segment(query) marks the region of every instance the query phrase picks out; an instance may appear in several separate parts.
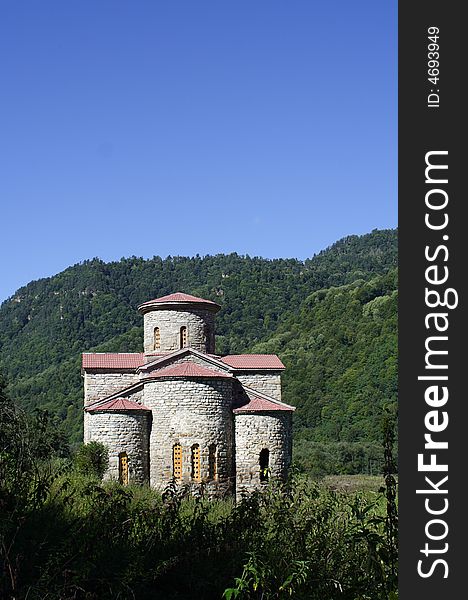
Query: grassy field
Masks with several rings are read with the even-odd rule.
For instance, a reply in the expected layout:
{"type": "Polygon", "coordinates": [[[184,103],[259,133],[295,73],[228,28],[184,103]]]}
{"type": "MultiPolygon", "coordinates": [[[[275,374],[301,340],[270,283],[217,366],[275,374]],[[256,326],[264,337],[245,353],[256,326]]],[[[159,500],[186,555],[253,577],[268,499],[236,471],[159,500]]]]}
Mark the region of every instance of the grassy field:
{"type": "Polygon", "coordinates": [[[357,475],[328,475],[321,480],[321,484],[329,489],[334,491],[356,493],[354,492],[365,491],[377,492],[386,485],[385,484],[383,476],[357,475]]]}

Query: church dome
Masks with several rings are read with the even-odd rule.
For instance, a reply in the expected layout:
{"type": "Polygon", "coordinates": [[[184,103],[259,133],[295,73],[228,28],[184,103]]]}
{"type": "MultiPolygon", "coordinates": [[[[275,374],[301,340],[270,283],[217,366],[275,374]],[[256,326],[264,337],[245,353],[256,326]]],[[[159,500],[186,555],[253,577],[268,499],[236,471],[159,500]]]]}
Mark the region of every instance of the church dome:
{"type": "Polygon", "coordinates": [[[157,352],[171,352],[186,347],[190,347],[201,352],[215,354],[215,330],[214,321],[215,315],[222,307],[213,301],[180,292],[164,296],[148,301],[138,306],[138,311],[144,316],[144,350],[146,354],[157,352]]]}
{"type": "Polygon", "coordinates": [[[203,308],[213,312],[217,312],[221,309],[220,305],[210,300],[203,299],[192,295],[180,292],[175,293],[158,298],[150,300],[138,306],[138,311],[143,314],[150,311],[155,310],[169,309],[172,307],[177,309],[183,306],[188,306],[192,305],[195,308],[203,308]]]}

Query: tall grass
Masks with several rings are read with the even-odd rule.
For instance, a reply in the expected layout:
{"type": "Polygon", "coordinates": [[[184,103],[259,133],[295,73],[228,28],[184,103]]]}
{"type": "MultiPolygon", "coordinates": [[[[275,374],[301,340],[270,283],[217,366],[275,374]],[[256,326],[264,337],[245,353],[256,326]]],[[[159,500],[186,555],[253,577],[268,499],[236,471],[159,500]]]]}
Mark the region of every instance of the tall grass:
{"type": "Polygon", "coordinates": [[[122,486],[117,483],[102,484],[96,480],[56,467],[31,479],[27,497],[8,515],[8,506],[2,505],[5,519],[1,528],[4,569],[1,592],[5,598],[26,599],[110,598],[213,599],[276,599],[287,598],[327,600],[331,599],[355,600],[392,598],[395,586],[386,560],[389,552],[385,530],[385,496],[374,492],[348,494],[333,491],[302,476],[293,477],[286,486],[273,481],[263,492],[250,495],[237,504],[229,500],[213,500],[187,495],[187,491],[170,485],[163,495],[147,488],[122,486]]]}
{"type": "Polygon", "coordinates": [[[43,415],[32,419],[8,403],[0,392],[0,598],[19,600],[103,600],[107,599],[208,600],[260,600],[293,598],[299,600],[393,600],[396,596],[396,539],[397,527],[395,481],[392,476],[392,437],[387,435],[385,487],[380,491],[344,493],[295,473],[286,484],[272,481],[259,492],[246,496],[238,503],[190,495],[189,490],[170,484],[162,495],[146,487],[122,486],[115,482],[102,484],[99,478],[80,474],[68,457],[57,429],[43,415]]]}

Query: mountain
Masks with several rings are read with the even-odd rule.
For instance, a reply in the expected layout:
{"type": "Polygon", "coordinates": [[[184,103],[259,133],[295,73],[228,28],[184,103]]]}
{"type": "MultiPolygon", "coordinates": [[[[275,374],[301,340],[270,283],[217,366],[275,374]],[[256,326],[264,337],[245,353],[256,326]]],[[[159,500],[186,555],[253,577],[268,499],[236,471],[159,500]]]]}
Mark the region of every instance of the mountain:
{"type": "Polygon", "coordinates": [[[381,460],[382,418],[384,411],[389,411],[394,416],[397,404],[397,273],[394,267],[383,275],[345,285],[316,291],[303,302],[299,311],[287,318],[267,341],[254,345],[253,352],[279,354],[286,367],[283,392],[284,401],[297,407],[295,418],[295,458],[308,472],[353,472],[365,469],[372,473],[372,462],[378,465],[381,460]]]}
{"type": "Polygon", "coordinates": [[[385,404],[394,405],[396,397],[396,292],[397,232],[393,230],[376,230],[364,236],[347,236],[309,260],[283,259],[272,260],[235,254],[210,256],[153,258],[148,260],[135,257],[109,263],[94,259],[75,265],[52,277],[31,282],[0,306],[0,370],[10,382],[9,394],[27,409],[46,408],[62,420],[73,443],[80,441],[82,422],[82,384],[80,372],[80,353],[84,351],[142,351],[142,324],[135,307],[141,302],[179,290],[216,301],[223,307],[217,318],[217,352],[236,353],[252,351],[278,353],[288,367],[284,377],[284,400],[298,406],[295,419],[298,447],[333,444],[349,450],[353,444],[375,444],[380,440],[379,419],[385,404]]]}

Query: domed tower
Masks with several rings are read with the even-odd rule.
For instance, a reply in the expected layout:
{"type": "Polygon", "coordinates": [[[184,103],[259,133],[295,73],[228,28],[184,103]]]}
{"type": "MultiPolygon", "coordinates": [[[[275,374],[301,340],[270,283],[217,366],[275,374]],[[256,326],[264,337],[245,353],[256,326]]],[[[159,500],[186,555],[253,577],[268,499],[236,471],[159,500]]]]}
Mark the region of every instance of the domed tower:
{"type": "Polygon", "coordinates": [[[145,354],[172,352],[185,347],[189,347],[207,354],[215,354],[215,314],[222,308],[214,302],[183,293],[178,292],[170,295],[145,302],[138,307],[139,312],[144,315],[144,350],[145,354]]]}

